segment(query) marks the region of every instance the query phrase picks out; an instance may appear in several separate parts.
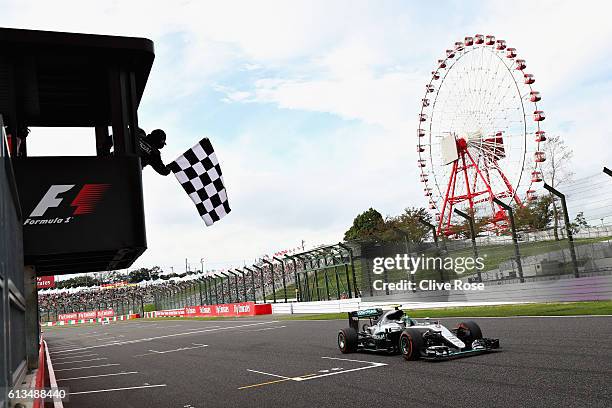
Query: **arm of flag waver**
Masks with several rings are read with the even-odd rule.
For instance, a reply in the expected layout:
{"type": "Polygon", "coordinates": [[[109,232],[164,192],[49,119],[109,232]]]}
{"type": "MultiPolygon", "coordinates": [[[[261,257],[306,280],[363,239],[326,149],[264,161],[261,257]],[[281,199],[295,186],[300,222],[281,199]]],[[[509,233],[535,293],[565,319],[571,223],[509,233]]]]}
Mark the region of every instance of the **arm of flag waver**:
{"type": "Polygon", "coordinates": [[[188,150],[168,166],[196,206],[197,210],[207,226],[211,226],[214,222],[218,221],[231,211],[229,205],[221,169],[213,148],[208,138],[204,138],[197,144],[188,150]]]}

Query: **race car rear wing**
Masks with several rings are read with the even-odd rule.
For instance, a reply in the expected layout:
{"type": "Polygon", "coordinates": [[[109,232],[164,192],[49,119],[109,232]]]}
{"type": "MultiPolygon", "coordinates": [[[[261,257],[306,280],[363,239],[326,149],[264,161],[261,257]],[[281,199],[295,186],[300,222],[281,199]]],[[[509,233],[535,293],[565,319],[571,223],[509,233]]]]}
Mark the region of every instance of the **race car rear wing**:
{"type": "Polygon", "coordinates": [[[375,308],[371,309],[359,310],[356,311],[348,312],[349,322],[349,326],[359,332],[359,319],[364,319],[366,318],[371,320],[379,318],[383,314],[383,310],[380,308],[375,308]]]}

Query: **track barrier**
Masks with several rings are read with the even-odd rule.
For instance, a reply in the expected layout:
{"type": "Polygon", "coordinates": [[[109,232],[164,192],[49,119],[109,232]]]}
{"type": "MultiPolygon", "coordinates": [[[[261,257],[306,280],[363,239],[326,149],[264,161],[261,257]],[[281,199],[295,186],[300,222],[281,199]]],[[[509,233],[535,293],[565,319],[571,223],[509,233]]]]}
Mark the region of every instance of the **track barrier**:
{"type": "Polygon", "coordinates": [[[213,305],[191,306],[183,308],[145,312],[145,318],[164,317],[233,317],[263,315],[272,314],[272,305],[269,303],[258,304],[253,302],[242,302],[240,303],[234,303],[213,305]]]}
{"type": "MultiPolygon", "coordinates": [[[[134,319],[142,317],[140,314],[126,314],[128,315],[112,316],[108,317],[84,318],[78,319],[74,318],[55,321],[51,322],[46,322],[40,324],[44,327],[56,326],[73,325],[93,323],[99,323],[115,321],[121,321],[134,319]]],[[[76,313],[71,313],[70,316],[78,314],[76,313]]]]}

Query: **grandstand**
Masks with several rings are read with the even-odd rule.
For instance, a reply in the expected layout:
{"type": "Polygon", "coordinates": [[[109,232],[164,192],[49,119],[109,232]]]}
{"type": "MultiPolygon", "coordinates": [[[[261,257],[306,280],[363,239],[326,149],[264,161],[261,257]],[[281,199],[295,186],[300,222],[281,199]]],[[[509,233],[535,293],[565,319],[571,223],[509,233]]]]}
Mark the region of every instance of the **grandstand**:
{"type": "Polygon", "coordinates": [[[192,306],[252,301],[260,303],[342,299],[353,297],[357,279],[352,257],[352,249],[342,244],[324,246],[286,256],[282,258],[263,259],[249,267],[228,269],[219,271],[188,273],[166,279],[146,280],[137,283],[110,286],[103,284],[99,286],[55,289],[43,289],[39,291],[39,312],[42,322],[58,320],[60,314],[111,309],[118,315],[137,313],[142,314],[146,311],[180,308],[192,306]]]}

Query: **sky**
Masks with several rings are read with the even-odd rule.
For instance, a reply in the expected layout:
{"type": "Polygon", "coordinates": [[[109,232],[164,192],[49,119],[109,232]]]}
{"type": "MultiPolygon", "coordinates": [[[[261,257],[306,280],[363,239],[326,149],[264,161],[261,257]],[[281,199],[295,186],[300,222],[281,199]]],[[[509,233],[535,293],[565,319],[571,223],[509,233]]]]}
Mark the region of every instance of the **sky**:
{"type": "MultiPolygon", "coordinates": [[[[536,77],[546,115],[545,128],[548,134],[560,135],[574,152],[572,164],[575,180],[599,179],[603,165],[611,166],[609,114],[612,110],[612,50],[609,46],[612,28],[608,21],[612,6],[605,2],[539,1],[444,1],[432,2],[402,1],[127,1],[0,1],[3,27],[145,37],[154,41],[156,57],[139,110],[139,124],[147,131],[162,127],[169,137],[161,157],[168,163],[203,137],[209,137],[218,154],[233,212],[211,227],[206,227],[175,178],[158,176],[150,167],[143,170],[148,249],[131,268],[157,265],[166,271],[183,271],[186,258],[195,270],[203,258],[206,270],[244,265],[263,255],[295,247],[339,242],[357,214],[372,207],[385,215],[397,215],[406,207],[427,205],[418,176],[415,131],[423,90],[437,61],[453,43],[475,33],[492,34],[516,48],[536,77]]],[[[85,155],[96,154],[92,129],[34,129],[27,142],[30,155],[85,155]]]]}

